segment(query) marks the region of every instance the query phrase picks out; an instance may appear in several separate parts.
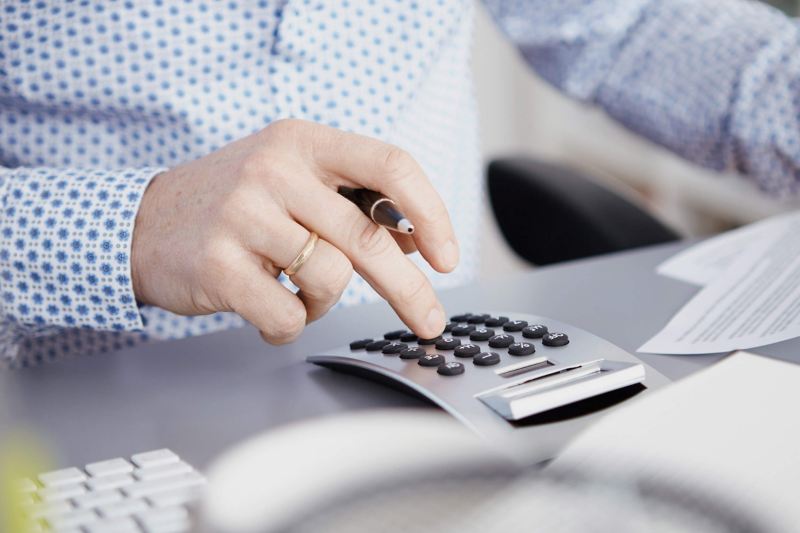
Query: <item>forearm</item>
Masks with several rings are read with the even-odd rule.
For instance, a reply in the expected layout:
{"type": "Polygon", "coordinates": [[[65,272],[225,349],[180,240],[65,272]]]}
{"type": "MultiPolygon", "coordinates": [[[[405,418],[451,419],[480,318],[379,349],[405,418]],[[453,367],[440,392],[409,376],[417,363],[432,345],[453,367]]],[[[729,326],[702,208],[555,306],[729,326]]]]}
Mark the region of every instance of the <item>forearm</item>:
{"type": "Polygon", "coordinates": [[[800,166],[800,31],[795,21],[764,5],[740,0],[713,2],[709,0],[596,0],[592,2],[553,1],[513,2],[487,0],[487,5],[530,63],[547,80],[573,97],[602,106],[611,116],[630,129],[699,164],[716,170],[738,172],[756,179],[763,188],[776,195],[795,194],[800,166]]]}

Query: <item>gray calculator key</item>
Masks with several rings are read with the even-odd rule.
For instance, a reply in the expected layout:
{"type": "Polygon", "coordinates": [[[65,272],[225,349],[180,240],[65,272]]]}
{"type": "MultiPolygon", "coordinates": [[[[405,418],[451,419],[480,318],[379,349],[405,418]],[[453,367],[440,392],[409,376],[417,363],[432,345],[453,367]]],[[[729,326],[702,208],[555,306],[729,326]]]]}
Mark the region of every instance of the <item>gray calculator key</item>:
{"type": "Polygon", "coordinates": [[[391,343],[392,342],[388,340],[382,339],[383,340],[378,340],[371,342],[366,345],[366,351],[379,351],[383,349],[383,347],[391,343]]]}
{"type": "Polygon", "coordinates": [[[437,369],[437,373],[444,376],[451,376],[463,374],[465,370],[464,364],[457,362],[449,362],[439,366],[437,369]]]}
{"type": "Polygon", "coordinates": [[[392,342],[386,345],[382,349],[382,353],[388,355],[396,355],[408,348],[407,344],[399,342],[392,342]]]}
{"type": "Polygon", "coordinates": [[[569,338],[565,333],[557,332],[552,332],[545,335],[542,339],[543,345],[553,347],[563,346],[569,343],[569,338]]]}
{"type": "Polygon", "coordinates": [[[529,355],[535,352],[535,348],[532,343],[524,342],[510,344],[508,350],[510,355],[517,356],[522,356],[529,355]]]}
{"type": "Polygon", "coordinates": [[[512,335],[504,334],[500,334],[494,336],[489,339],[489,346],[496,348],[506,348],[510,346],[515,340],[512,335]]]}
{"type": "Polygon", "coordinates": [[[476,329],[475,326],[467,324],[461,324],[453,327],[450,333],[454,336],[468,336],[472,331],[476,329]]]}
{"type": "Polygon", "coordinates": [[[367,339],[362,339],[351,342],[349,346],[351,350],[357,350],[364,349],[369,343],[373,342],[373,338],[365,338],[367,339]]]}
{"type": "Polygon", "coordinates": [[[481,327],[476,329],[470,333],[470,340],[477,341],[485,341],[494,336],[495,334],[495,330],[481,327]]]}
{"type": "Polygon", "coordinates": [[[445,362],[445,357],[440,354],[426,354],[419,359],[418,364],[424,367],[437,367],[445,362]]]}
{"type": "Polygon", "coordinates": [[[399,340],[402,342],[406,343],[410,342],[414,342],[418,340],[418,336],[416,334],[409,332],[407,332],[400,336],[399,340]]]}
{"type": "Polygon", "coordinates": [[[414,347],[406,349],[400,352],[400,359],[417,359],[425,355],[426,353],[424,349],[419,347],[414,347]]]}
{"type": "Polygon", "coordinates": [[[517,332],[522,330],[528,326],[528,322],[523,320],[513,320],[506,322],[503,326],[503,330],[509,332],[517,332]]]}
{"type": "Polygon", "coordinates": [[[460,345],[462,340],[456,338],[448,337],[443,337],[436,341],[435,347],[440,350],[451,350],[460,345]]]}
{"type": "Polygon", "coordinates": [[[539,324],[535,324],[527,327],[522,330],[523,337],[531,339],[536,339],[541,338],[548,333],[548,329],[545,325],[539,324]]]}
{"type": "Polygon", "coordinates": [[[437,341],[441,339],[441,337],[434,337],[436,338],[426,339],[418,339],[417,343],[420,345],[432,345],[436,344],[437,341]]]}
{"type": "Polygon", "coordinates": [[[500,357],[498,353],[494,352],[481,352],[473,358],[473,363],[477,366],[491,366],[500,363],[500,357]]]}
{"type": "Polygon", "coordinates": [[[404,334],[408,332],[406,329],[399,329],[401,330],[396,330],[385,333],[383,337],[387,340],[398,340],[404,334]]]}
{"type": "Polygon", "coordinates": [[[499,317],[492,317],[485,319],[484,323],[486,327],[499,327],[509,321],[509,318],[505,316],[501,316],[499,317]]]}
{"type": "Polygon", "coordinates": [[[455,357],[472,357],[480,352],[480,348],[476,345],[471,343],[461,345],[455,348],[454,353],[455,357]]]}
{"type": "Polygon", "coordinates": [[[490,314],[477,314],[479,315],[474,315],[468,318],[467,321],[468,324],[482,324],[486,319],[490,318],[490,314]]]}

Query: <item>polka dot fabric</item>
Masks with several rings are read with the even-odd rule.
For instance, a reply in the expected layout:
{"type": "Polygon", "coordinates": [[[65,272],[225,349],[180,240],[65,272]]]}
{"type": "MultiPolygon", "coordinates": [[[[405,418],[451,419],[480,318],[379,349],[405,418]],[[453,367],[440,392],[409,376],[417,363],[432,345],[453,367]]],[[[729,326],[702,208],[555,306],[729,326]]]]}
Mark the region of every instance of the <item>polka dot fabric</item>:
{"type": "MultiPolygon", "coordinates": [[[[130,283],[130,245],[138,203],[151,178],[168,167],[199,157],[284,117],[301,118],[368,135],[402,146],[414,154],[449,205],[462,247],[463,261],[455,273],[442,277],[415,258],[438,288],[459,285],[473,278],[477,270],[476,228],[481,188],[475,109],[469,66],[472,8],[470,0],[418,2],[380,1],[102,1],[66,2],[13,0],[0,4],[0,280],[1,287],[0,358],[12,366],[25,366],[74,354],[96,353],[132,345],[145,340],[180,338],[244,324],[235,314],[183,318],[156,308],[137,305],[130,283]]],[[[378,297],[361,278],[355,277],[339,305],[350,305],[374,300],[378,297]]]]}
{"type": "Polygon", "coordinates": [[[633,130],[695,162],[719,171],[730,171],[754,177],[763,189],[776,196],[796,195],[800,178],[800,34],[797,21],[760,2],[733,0],[535,0],[486,0],[487,6],[535,69],[554,85],[576,97],[603,107],[612,117],[633,130]]]}

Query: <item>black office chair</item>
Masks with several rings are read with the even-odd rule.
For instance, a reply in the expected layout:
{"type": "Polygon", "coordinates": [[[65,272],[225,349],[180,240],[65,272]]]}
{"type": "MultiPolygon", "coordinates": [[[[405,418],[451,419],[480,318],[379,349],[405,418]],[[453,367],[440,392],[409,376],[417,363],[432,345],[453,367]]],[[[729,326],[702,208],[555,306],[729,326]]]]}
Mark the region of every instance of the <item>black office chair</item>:
{"type": "Polygon", "coordinates": [[[677,240],[680,236],[634,202],[600,184],[579,171],[529,158],[509,158],[492,161],[488,168],[488,190],[493,211],[502,233],[510,246],[520,257],[537,266],[677,240]]]}

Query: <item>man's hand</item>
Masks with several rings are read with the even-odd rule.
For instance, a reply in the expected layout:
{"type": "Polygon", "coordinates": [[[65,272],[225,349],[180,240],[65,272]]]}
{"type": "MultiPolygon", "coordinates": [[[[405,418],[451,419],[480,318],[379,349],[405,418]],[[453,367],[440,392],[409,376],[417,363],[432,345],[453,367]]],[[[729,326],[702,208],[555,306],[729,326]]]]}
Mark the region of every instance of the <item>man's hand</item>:
{"type": "Polygon", "coordinates": [[[421,337],[434,337],[442,332],[445,322],[444,311],[425,275],[403,254],[417,249],[438,272],[450,272],[458,263],[458,248],[445,206],[417,163],[404,150],[372,139],[300,120],[283,120],[198,160],[181,165],[156,177],[146,190],[134,226],[132,261],[134,291],[138,300],[183,315],[207,314],[219,311],[234,311],[256,326],[270,343],[287,343],[298,336],[307,322],[317,319],[336,303],[355,269],[390,303],[403,321],[421,337]],[[413,236],[395,235],[370,221],[357,207],[336,192],[338,185],[374,189],[393,199],[417,227],[413,236]],[[312,230],[321,237],[312,255],[291,279],[301,290],[295,295],[275,280],[281,270],[289,265],[307,241],[312,230]]]}

